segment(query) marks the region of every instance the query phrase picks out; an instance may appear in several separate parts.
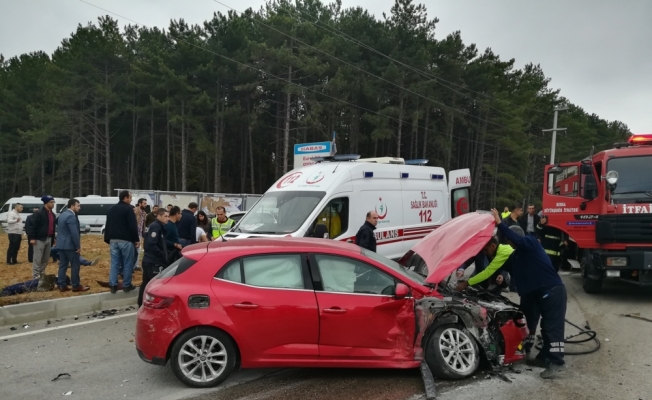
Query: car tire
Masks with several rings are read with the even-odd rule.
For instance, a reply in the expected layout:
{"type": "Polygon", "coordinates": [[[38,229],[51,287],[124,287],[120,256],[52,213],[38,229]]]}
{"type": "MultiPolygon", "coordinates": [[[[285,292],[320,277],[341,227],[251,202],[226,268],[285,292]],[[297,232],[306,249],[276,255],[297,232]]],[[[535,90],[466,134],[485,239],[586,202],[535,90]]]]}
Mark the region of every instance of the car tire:
{"type": "Polygon", "coordinates": [[[442,379],[457,380],[466,378],[475,373],[480,364],[480,353],[477,342],[468,330],[464,327],[458,324],[445,324],[436,328],[429,337],[425,355],[426,361],[434,376],[442,379]]]}
{"type": "Polygon", "coordinates": [[[176,341],[172,349],[170,359],[173,372],[180,381],[191,388],[209,388],[217,386],[226,379],[234,369],[236,364],[236,345],[230,337],[220,330],[202,327],[203,328],[194,328],[182,334],[176,341]],[[196,354],[195,348],[202,352],[193,358],[187,354],[196,354]],[[211,359],[207,356],[214,353],[211,359]],[[192,363],[193,359],[197,361],[192,363]]]}

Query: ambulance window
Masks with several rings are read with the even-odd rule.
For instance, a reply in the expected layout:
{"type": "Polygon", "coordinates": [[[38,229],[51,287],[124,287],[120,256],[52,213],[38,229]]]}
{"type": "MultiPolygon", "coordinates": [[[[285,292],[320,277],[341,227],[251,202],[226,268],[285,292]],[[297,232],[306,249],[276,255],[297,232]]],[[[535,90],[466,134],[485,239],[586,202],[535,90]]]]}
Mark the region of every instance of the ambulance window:
{"type": "Polygon", "coordinates": [[[454,189],[452,194],[451,213],[453,218],[467,213],[470,211],[469,198],[469,187],[464,188],[454,189]]]}
{"type": "Polygon", "coordinates": [[[322,237],[324,231],[324,227],[317,228],[318,225],[324,225],[326,230],[328,233],[328,238],[336,238],[348,230],[349,214],[349,201],[348,197],[339,198],[333,199],[322,209],[310,228],[311,236],[317,236],[322,237]]]}
{"type": "Polygon", "coordinates": [[[578,197],[578,188],[580,177],[578,167],[574,164],[573,166],[561,167],[558,173],[550,173],[549,180],[550,183],[548,189],[549,194],[567,197],[578,197]]]}

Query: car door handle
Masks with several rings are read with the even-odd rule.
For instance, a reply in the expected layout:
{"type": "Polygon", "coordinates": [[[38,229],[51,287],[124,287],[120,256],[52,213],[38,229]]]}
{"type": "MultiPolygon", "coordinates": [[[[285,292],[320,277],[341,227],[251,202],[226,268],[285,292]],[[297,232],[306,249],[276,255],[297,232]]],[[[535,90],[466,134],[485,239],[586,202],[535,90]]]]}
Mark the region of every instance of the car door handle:
{"type": "Polygon", "coordinates": [[[258,306],[257,304],[253,304],[249,302],[246,302],[242,303],[234,304],[235,309],[236,308],[245,309],[253,309],[258,308],[258,306]]]}
{"type": "Polygon", "coordinates": [[[353,243],[353,240],[351,239],[347,239],[346,242],[349,243],[353,243]]]}
{"type": "Polygon", "coordinates": [[[343,314],[347,312],[345,309],[342,309],[338,307],[335,307],[331,308],[323,309],[324,314],[325,313],[336,314],[343,314]]]}

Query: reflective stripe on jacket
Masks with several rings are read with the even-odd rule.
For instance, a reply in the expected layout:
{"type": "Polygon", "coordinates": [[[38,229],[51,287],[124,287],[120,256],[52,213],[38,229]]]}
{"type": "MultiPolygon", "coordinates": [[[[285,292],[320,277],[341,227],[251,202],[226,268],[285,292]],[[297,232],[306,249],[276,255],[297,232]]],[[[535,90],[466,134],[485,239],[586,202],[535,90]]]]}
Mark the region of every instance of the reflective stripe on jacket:
{"type": "Polygon", "coordinates": [[[212,239],[216,239],[225,234],[231,229],[234,224],[233,220],[229,218],[223,223],[218,222],[217,217],[216,217],[211,220],[212,234],[212,239]]]}

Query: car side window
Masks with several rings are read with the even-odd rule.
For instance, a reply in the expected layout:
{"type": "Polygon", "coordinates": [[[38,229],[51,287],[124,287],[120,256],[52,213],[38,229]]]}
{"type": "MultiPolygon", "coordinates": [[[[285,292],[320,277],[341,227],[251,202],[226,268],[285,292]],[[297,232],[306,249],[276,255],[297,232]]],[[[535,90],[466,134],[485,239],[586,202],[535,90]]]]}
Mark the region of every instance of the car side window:
{"type": "Polygon", "coordinates": [[[242,259],[244,275],[243,283],[254,286],[272,288],[304,289],[304,283],[302,269],[302,262],[300,254],[283,254],[281,255],[270,255],[246,257],[242,259]]]}
{"type": "Polygon", "coordinates": [[[323,285],[324,291],[334,292],[385,295],[393,295],[395,290],[396,283],[393,277],[378,269],[365,263],[352,259],[343,257],[327,255],[316,255],[315,258],[317,262],[323,285]]]}
{"type": "Polygon", "coordinates": [[[218,272],[217,277],[221,279],[239,283],[243,283],[242,279],[240,258],[230,262],[218,272]]]}

